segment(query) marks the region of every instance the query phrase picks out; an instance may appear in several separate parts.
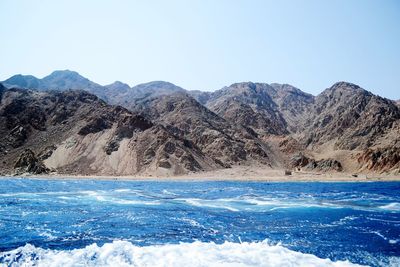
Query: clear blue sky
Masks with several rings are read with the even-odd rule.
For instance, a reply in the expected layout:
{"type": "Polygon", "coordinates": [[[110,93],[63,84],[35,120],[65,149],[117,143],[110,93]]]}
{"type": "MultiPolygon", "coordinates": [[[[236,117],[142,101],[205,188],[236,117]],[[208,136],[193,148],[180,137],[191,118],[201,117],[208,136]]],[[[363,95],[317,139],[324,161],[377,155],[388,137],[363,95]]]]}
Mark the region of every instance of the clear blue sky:
{"type": "Polygon", "coordinates": [[[154,80],[166,80],[188,89],[213,90],[241,81],[290,83],[309,93],[317,94],[337,81],[343,80],[355,83],[377,94],[393,99],[400,99],[400,1],[396,0],[294,1],[211,0],[148,1],[90,0],[41,1],[0,0],[0,33],[1,37],[0,52],[0,81],[16,73],[32,74],[40,78],[57,69],[72,69],[100,84],[107,84],[117,80],[133,85],[154,80]]]}

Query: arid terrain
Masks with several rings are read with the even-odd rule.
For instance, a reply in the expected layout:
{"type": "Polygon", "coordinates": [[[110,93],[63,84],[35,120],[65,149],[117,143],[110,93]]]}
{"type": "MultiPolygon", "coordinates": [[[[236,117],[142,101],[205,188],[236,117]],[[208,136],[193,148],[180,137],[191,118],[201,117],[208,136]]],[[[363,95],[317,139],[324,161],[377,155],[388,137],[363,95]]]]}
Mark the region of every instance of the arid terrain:
{"type": "Polygon", "coordinates": [[[221,178],[264,180],[286,180],[397,179],[400,172],[400,110],[398,102],[377,96],[352,83],[338,82],[315,97],[289,85],[245,82],[233,84],[213,92],[189,91],[167,82],[157,81],[131,87],[119,81],[105,87],[97,84],[72,71],[56,71],[41,80],[32,76],[16,75],[0,83],[0,174],[5,175],[41,175],[116,176],[136,178],[167,177],[196,179],[221,178]]]}

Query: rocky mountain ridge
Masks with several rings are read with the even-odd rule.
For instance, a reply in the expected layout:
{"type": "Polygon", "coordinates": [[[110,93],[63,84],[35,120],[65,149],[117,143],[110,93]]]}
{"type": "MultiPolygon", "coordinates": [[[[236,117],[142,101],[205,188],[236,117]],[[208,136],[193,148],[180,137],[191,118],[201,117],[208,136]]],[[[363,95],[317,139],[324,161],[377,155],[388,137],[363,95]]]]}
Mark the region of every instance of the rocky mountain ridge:
{"type": "MultiPolygon", "coordinates": [[[[153,125],[144,131],[152,133],[146,138],[135,137],[140,143],[130,144],[129,149],[122,147],[126,154],[130,150],[136,151],[139,147],[149,152],[145,157],[149,163],[136,163],[136,168],[121,172],[114,165],[112,171],[119,174],[131,174],[154,171],[170,174],[193,172],[228,167],[240,164],[257,164],[270,168],[292,168],[292,158],[299,153],[304,153],[308,159],[307,170],[321,171],[372,172],[383,172],[398,173],[400,169],[399,157],[400,145],[400,108],[394,101],[377,96],[351,83],[339,82],[316,96],[305,93],[299,89],[287,84],[272,84],[247,82],[233,84],[213,92],[189,91],[170,83],[159,81],[138,85],[131,88],[126,84],[119,82],[104,86],[94,83],[74,72],[60,71],[42,79],[37,79],[32,76],[14,76],[3,82],[8,87],[26,87],[36,89],[41,92],[29,91],[32,97],[39,93],[58,94],[51,90],[82,89],[98,96],[104,105],[111,107],[105,103],[122,106],[129,112],[142,118],[153,125]],[[176,147],[185,152],[186,163],[181,163],[182,157],[174,155],[176,147]],[[149,139],[160,138],[156,145],[149,139]],[[170,140],[173,145],[164,143],[170,140]],[[149,150],[148,146],[156,146],[149,150]]],[[[98,133],[102,135],[108,132],[106,155],[113,155],[115,151],[119,151],[121,140],[111,140],[113,133],[108,129],[114,129],[115,123],[103,124],[103,119],[93,119],[88,130],[90,136],[91,127],[100,129],[98,133]]],[[[18,89],[5,90],[0,88],[0,95],[14,91],[22,91],[18,89]]],[[[106,170],[95,169],[92,173],[110,173],[110,168],[106,170]]],[[[41,153],[24,143],[20,147],[32,149],[34,153],[41,153]]],[[[14,99],[24,105],[30,101],[14,99]]],[[[67,131],[69,136],[77,133],[67,131]]],[[[78,106],[83,104],[78,101],[74,105],[78,106]]],[[[5,105],[2,99],[1,106],[5,105]]]]}

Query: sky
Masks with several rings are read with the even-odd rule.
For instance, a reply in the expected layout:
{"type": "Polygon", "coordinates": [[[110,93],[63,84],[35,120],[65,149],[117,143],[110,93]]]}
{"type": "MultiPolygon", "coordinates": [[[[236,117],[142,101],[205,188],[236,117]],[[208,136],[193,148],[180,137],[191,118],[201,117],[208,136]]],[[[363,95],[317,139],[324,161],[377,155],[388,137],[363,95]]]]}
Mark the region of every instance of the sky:
{"type": "Polygon", "coordinates": [[[140,1],[108,0],[25,0],[0,0],[0,35],[0,80],[4,80],[15,74],[31,74],[41,78],[56,70],[71,69],[102,85],[109,84],[117,80],[133,85],[156,80],[165,80],[190,90],[212,91],[241,81],[289,83],[309,93],[316,95],[338,81],[352,82],[378,95],[392,99],[400,99],[400,0],[333,0],[329,1],[295,0],[291,1],[245,0],[144,0],[140,1]]]}

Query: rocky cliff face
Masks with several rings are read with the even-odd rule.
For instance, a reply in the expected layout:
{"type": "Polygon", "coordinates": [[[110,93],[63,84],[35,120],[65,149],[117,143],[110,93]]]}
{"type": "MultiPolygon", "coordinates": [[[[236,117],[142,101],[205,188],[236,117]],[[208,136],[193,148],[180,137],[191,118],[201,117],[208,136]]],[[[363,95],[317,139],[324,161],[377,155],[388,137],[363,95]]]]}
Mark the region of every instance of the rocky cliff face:
{"type": "MultiPolygon", "coordinates": [[[[291,166],[291,158],[301,151],[315,156],[314,163],[309,166],[313,170],[324,171],[332,169],[348,171],[395,172],[399,169],[397,153],[400,140],[400,110],[397,102],[374,95],[352,83],[338,82],[315,97],[287,84],[237,83],[214,92],[188,91],[167,82],[157,81],[131,87],[118,81],[106,86],[100,86],[72,71],[58,71],[41,80],[31,76],[16,75],[4,82],[9,86],[40,87],[38,92],[16,89],[10,90],[0,87],[2,118],[1,125],[5,140],[0,145],[0,149],[9,153],[24,148],[30,148],[37,156],[41,153],[35,146],[39,142],[36,136],[51,131],[58,131],[60,138],[57,142],[45,142],[47,148],[60,143],[65,145],[82,142],[85,149],[95,149],[86,143],[95,136],[100,139],[89,141],[101,145],[102,156],[92,160],[93,173],[135,173],[158,170],[168,173],[181,173],[227,167],[240,164],[263,164],[267,166],[282,168],[291,166]],[[66,88],[81,89],[96,94],[99,98],[89,94],[68,92],[62,93],[66,88]],[[123,161],[127,152],[132,162],[117,165],[116,161],[123,161]],[[95,164],[97,160],[110,163],[105,168],[95,164]],[[136,129],[135,119],[140,117],[140,124],[147,125],[136,129]],[[56,89],[62,92],[44,93],[50,89],[56,89]],[[126,108],[109,106],[103,101],[126,108]],[[56,105],[54,100],[64,98],[56,105]],[[86,116],[93,111],[96,116],[86,116]]],[[[82,161],[76,159],[69,169],[57,163],[57,155],[43,161],[50,166],[68,172],[82,166],[82,161]]],[[[83,158],[92,158],[94,154],[86,155],[82,149],[75,152],[83,158]]],[[[58,144],[56,151],[60,151],[58,144]]]]}

